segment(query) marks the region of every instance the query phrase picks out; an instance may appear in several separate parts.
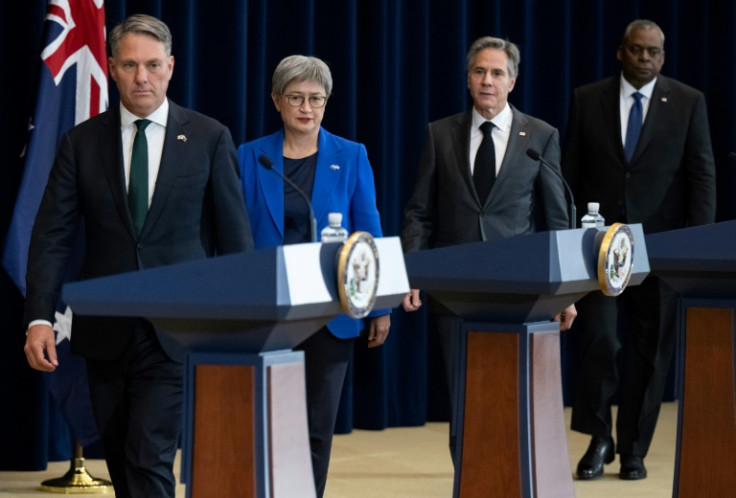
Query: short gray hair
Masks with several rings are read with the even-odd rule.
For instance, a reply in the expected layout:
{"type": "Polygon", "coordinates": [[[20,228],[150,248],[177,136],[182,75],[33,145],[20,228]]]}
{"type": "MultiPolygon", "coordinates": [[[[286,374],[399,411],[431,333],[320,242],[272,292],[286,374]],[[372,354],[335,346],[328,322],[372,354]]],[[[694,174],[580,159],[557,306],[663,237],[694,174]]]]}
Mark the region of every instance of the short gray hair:
{"type": "Polygon", "coordinates": [[[152,37],[164,45],[167,57],[171,55],[172,43],[172,35],[167,25],[155,17],[143,14],[136,14],[130,16],[112,29],[108,37],[111,49],[112,55],[116,56],[120,42],[125,35],[130,34],[136,34],[147,35],[152,37]]]}
{"type": "Polygon", "coordinates": [[[327,98],[331,95],[333,82],[330,70],[326,63],[317,57],[298,55],[292,55],[286,57],[280,61],[274,72],[272,79],[272,92],[281,96],[291,82],[314,81],[321,85],[325,90],[327,98]]]}
{"type": "Polygon", "coordinates": [[[467,54],[467,69],[469,73],[472,69],[472,67],[475,63],[477,55],[480,51],[487,49],[494,49],[501,50],[506,53],[508,61],[508,71],[510,79],[515,79],[518,75],[520,59],[520,53],[518,47],[510,41],[488,36],[480,38],[473,42],[467,54]]]}
{"type": "Polygon", "coordinates": [[[621,46],[624,46],[628,40],[633,30],[640,30],[655,29],[660,33],[662,41],[662,45],[664,45],[665,36],[661,28],[654,22],[650,20],[644,19],[637,19],[628,24],[626,28],[621,42],[621,46]]]}

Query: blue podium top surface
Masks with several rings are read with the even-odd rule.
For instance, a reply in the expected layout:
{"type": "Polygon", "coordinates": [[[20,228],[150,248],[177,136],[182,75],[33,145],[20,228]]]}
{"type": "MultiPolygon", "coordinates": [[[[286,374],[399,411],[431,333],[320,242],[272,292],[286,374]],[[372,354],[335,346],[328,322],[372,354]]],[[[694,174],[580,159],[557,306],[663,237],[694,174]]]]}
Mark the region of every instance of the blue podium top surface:
{"type": "MultiPolygon", "coordinates": [[[[453,314],[471,320],[523,323],[548,320],[589,292],[599,290],[598,275],[598,249],[608,227],[596,228],[553,231],[519,236],[491,242],[477,242],[407,253],[405,259],[410,286],[427,292],[453,314]]],[[[639,285],[649,272],[647,250],[641,225],[630,225],[634,239],[635,256],[629,285],[639,285]]]]}
{"type": "Polygon", "coordinates": [[[646,235],[646,239],[652,271],[656,273],[665,271],[682,270],[706,272],[736,272],[736,220],[646,235]]]}
{"type": "MultiPolygon", "coordinates": [[[[578,229],[542,232],[490,242],[480,242],[457,245],[405,254],[405,258],[411,287],[430,291],[434,290],[537,295],[555,295],[584,293],[599,289],[597,273],[598,255],[596,244],[605,228],[597,229],[578,229]]],[[[647,252],[641,225],[630,225],[635,238],[635,253],[632,284],[640,283],[649,271],[647,252]]]]}
{"type": "Polygon", "coordinates": [[[670,285],[684,297],[716,299],[725,298],[736,298],[736,220],[646,235],[647,245],[649,249],[652,272],[670,285]]]}

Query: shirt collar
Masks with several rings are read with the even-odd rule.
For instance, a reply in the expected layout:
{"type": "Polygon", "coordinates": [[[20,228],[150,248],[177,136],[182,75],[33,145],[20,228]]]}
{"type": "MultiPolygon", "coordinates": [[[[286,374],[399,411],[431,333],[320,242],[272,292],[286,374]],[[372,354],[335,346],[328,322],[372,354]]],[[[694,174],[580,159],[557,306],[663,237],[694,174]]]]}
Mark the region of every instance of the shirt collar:
{"type": "MultiPolygon", "coordinates": [[[[512,112],[510,106],[507,102],[504,108],[490,121],[498,128],[505,131],[510,128],[512,120],[512,112]]],[[[478,132],[479,127],[487,120],[473,106],[472,119],[472,127],[474,131],[478,132]]]]}
{"type": "MultiPolygon", "coordinates": [[[[169,107],[168,98],[165,98],[163,103],[155,111],[145,118],[165,128],[167,124],[169,107]]],[[[122,127],[131,126],[137,120],[141,118],[130,112],[122,103],[120,103],[121,123],[122,127]]]]}
{"type": "Polygon", "coordinates": [[[638,89],[634,88],[624,77],[622,72],[620,79],[621,85],[620,85],[622,97],[626,98],[631,96],[634,93],[638,91],[640,93],[647,99],[651,99],[652,93],[657,80],[657,76],[651,81],[638,89]]]}

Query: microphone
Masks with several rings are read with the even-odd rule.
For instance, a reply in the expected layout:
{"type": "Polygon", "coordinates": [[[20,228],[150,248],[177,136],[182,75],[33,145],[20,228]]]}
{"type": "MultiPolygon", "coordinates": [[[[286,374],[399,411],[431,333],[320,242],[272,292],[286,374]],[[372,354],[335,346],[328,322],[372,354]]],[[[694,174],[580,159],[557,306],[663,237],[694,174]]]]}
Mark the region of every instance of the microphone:
{"type": "Polygon", "coordinates": [[[572,229],[576,228],[577,223],[576,218],[576,207],[571,189],[569,185],[564,178],[561,173],[546,160],[544,158],[538,151],[531,149],[527,149],[526,154],[532,159],[536,161],[540,161],[543,165],[547,166],[562,182],[570,199],[569,209],[570,211],[570,222],[569,227],[572,229]]]}
{"type": "Polygon", "coordinates": [[[274,168],[274,165],[271,159],[265,155],[260,155],[258,158],[258,162],[267,169],[271,170],[278,175],[293,188],[296,192],[302,196],[306,203],[309,211],[310,235],[311,242],[317,242],[317,225],[311,202],[304,192],[290,179],[274,168]]]}

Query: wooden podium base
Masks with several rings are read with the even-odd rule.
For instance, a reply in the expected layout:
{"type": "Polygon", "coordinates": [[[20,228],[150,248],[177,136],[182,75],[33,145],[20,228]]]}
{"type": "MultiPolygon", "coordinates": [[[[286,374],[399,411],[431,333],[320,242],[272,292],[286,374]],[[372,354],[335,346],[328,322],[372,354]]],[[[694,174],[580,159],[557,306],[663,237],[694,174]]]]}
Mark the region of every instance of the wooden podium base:
{"type": "Polygon", "coordinates": [[[217,354],[193,353],[188,357],[185,387],[185,436],[182,461],[182,481],[187,483],[187,498],[255,497],[286,498],[297,496],[310,498],[316,496],[311,465],[307,424],[303,353],[285,350],[258,354],[217,354]]]}
{"type": "Polygon", "coordinates": [[[455,498],[518,497],[572,497],[574,492],[567,449],[561,387],[559,328],[555,321],[522,325],[492,324],[464,324],[461,330],[458,405],[455,411],[458,417],[457,451],[454,492],[455,498]]]}
{"type": "Polygon", "coordinates": [[[679,409],[678,438],[674,490],[673,496],[684,498],[706,496],[733,496],[736,489],[736,372],[734,367],[735,347],[734,339],[736,302],[684,299],[685,319],[684,367],[682,375],[682,393],[679,409]]]}

